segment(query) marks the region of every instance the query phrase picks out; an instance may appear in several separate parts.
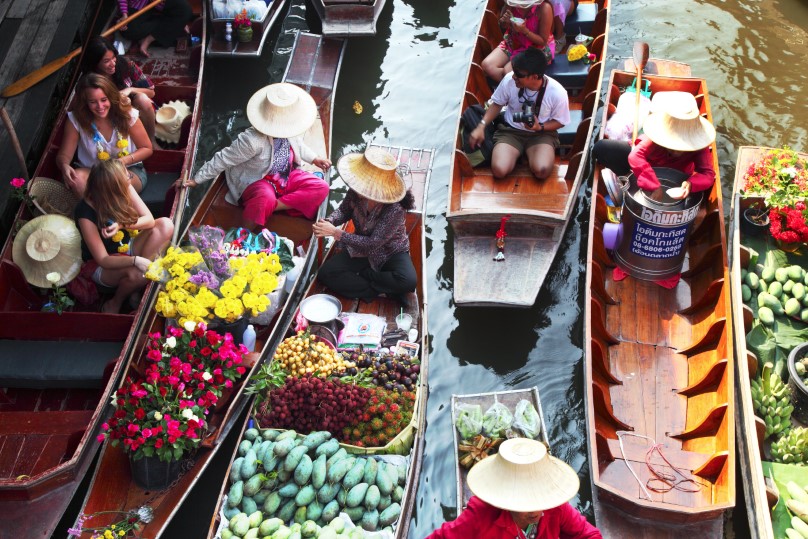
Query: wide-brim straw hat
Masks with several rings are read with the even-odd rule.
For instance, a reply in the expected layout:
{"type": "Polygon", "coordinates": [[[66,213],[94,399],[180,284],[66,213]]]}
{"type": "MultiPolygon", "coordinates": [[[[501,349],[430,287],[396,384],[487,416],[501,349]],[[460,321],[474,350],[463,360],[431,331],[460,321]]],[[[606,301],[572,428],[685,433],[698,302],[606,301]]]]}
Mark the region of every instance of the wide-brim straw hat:
{"type": "Polygon", "coordinates": [[[62,286],[77,276],[82,266],[81,245],[81,235],[73,220],[61,215],[52,214],[37,217],[25,224],[14,238],[12,249],[12,260],[19,266],[28,282],[36,287],[49,288],[54,284],[62,286]],[[59,273],[60,279],[55,283],[48,281],[47,275],[53,272],[59,273]]]}
{"type": "Polygon", "coordinates": [[[549,455],[545,446],[540,441],[523,438],[514,438],[505,441],[500,445],[498,454],[490,456],[476,464],[470,471],[467,478],[467,483],[471,491],[479,498],[489,504],[501,509],[518,512],[529,512],[542,511],[557,507],[569,501],[579,490],[580,482],[576,473],[569,465],[549,455]]]}
{"type": "Polygon", "coordinates": [[[506,4],[511,7],[524,8],[529,8],[541,4],[545,0],[506,0],[506,4]]]}
{"type": "Polygon", "coordinates": [[[688,92],[658,92],[652,97],[651,113],[645,120],[643,124],[643,131],[655,144],[676,151],[696,151],[707,147],[715,141],[716,133],[714,126],[706,119],[701,116],[695,97],[688,92]]]}
{"type": "Polygon", "coordinates": [[[79,200],[76,194],[72,191],[63,183],[50,178],[42,177],[35,177],[29,184],[28,189],[29,195],[33,196],[33,205],[43,214],[56,214],[71,217],[79,200]]]}
{"type": "Polygon", "coordinates": [[[406,184],[397,171],[398,164],[396,158],[388,152],[376,147],[369,147],[362,153],[350,153],[341,157],[336,165],[339,174],[348,187],[363,197],[376,202],[388,204],[398,202],[403,199],[407,191],[406,184]]]}
{"type": "Polygon", "coordinates": [[[175,100],[162,105],[157,111],[155,115],[155,136],[160,139],[170,143],[178,144],[181,134],[181,129],[183,121],[190,115],[191,109],[188,104],[180,100],[175,100]]]}
{"type": "Polygon", "coordinates": [[[300,87],[289,83],[277,83],[265,87],[257,91],[249,100],[246,111],[248,119],[254,128],[265,135],[278,138],[288,138],[297,136],[302,134],[312,126],[317,117],[317,107],[312,97],[300,87]]]}

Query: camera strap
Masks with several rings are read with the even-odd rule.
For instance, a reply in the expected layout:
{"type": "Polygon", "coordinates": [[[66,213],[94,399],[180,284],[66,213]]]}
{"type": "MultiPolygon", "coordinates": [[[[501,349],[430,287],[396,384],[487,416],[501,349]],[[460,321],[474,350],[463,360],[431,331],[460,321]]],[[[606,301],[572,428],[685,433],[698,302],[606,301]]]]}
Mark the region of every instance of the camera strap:
{"type": "Polygon", "coordinates": [[[546,74],[543,77],[543,83],[541,88],[537,96],[534,106],[533,110],[536,117],[538,119],[542,102],[544,97],[548,82],[546,74]]]}

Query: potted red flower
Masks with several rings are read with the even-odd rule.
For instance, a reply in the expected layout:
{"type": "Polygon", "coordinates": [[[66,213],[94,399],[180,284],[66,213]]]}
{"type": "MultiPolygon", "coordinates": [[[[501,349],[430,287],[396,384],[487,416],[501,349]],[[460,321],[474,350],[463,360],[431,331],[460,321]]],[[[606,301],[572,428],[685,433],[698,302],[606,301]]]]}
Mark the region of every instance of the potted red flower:
{"type": "Polygon", "coordinates": [[[147,366],[143,376],[133,377],[129,376],[113,396],[112,404],[115,410],[108,422],[102,425],[104,432],[99,437],[99,441],[109,440],[113,446],[121,445],[130,458],[134,479],[142,487],[148,489],[163,489],[179,475],[179,464],[183,457],[201,444],[207,425],[206,418],[226,390],[248,370],[243,361],[247,350],[243,345],[235,345],[230,334],[222,335],[207,329],[204,324],[190,324],[185,329],[169,327],[165,337],[159,333],[150,334],[146,352],[147,366]]]}
{"type": "Polygon", "coordinates": [[[236,30],[238,39],[241,42],[250,42],[253,37],[252,23],[245,8],[233,19],[233,26],[236,30]]]}

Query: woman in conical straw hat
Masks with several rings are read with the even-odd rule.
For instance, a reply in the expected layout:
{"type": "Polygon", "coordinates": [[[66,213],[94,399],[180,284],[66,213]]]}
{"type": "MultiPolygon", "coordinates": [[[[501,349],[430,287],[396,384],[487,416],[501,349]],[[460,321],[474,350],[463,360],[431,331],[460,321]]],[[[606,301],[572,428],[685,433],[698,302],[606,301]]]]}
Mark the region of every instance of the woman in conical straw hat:
{"type": "Polygon", "coordinates": [[[468,505],[455,521],[446,523],[426,539],[601,539],[601,533],[567,502],[578,493],[579,480],[574,470],[563,462],[549,455],[542,442],[525,438],[514,438],[502,442],[496,455],[489,456],[475,465],[468,474],[467,483],[473,494],[468,505]]]}
{"type": "Polygon", "coordinates": [[[82,239],[81,249],[84,262],[82,274],[89,276],[99,285],[115,288],[115,295],[102,305],[101,312],[118,313],[127,298],[144,288],[147,282],[144,276],[150,263],[169,242],[173,233],[173,221],[164,217],[155,219],[145,204],[128,181],[125,167],[117,160],[107,160],[94,165],[89,174],[85,196],[76,207],[74,214],[82,239]]]}
{"type": "Polygon", "coordinates": [[[285,211],[291,215],[313,219],[322,201],[328,196],[329,186],[321,177],[298,168],[302,162],[309,162],[326,172],[331,166],[330,160],[317,154],[303,142],[302,136],[317,120],[317,107],[311,96],[299,87],[288,83],[279,83],[264,87],[253,95],[247,105],[247,116],[252,126],[240,134],[230,146],[218,152],[198,170],[193,179],[186,180],[184,185],[192,187],[211,180],[225,172],[228,188],[227,201],[243,208],[243,226],[253,230],[266,226],[274,211],[285,211]]]}
{"type": "Polygon", "coordinates": [[[668,193],[672,198],[685,199],[691,192],[708,191],[716,180],[713,159],[710,147],[717,134],[712,124],[701,116],[695,97],[688,92],[672,91],[654,93],[651,104],[652,111],[642,124],[643,132],[633,149],[627,142],[604,139],[597,143],[593,151],[596,159],[618,175],[626,175],[633,171],[640,188],[650,191],[659,189],[660,183],[652,167],[666,167],[680,170],[690,176],[684,181],[679,192],[668,193]]]}
{"type": "Polygon", "coordinates": [[[397,160],[389,153],[378,148],[370,147],[363,153],[350,153],[343,156],[337,164],[338,173],[350,189],[338,209],[325,219],[314,224],[313,231],[317,237],[333,237],[343,249],[328,259],[318,272],[318,279],[331,290],[346,297],[371,300],[382,294],[404,300],[406,294],[414,290],[417,283],[417,275],[409,253],[409,241],[405,225],[406,212],[414,207],[414,198],[397,171],[397,160]],[[337,227],[352,220],[355,230],[350,234],[337,227]]]}

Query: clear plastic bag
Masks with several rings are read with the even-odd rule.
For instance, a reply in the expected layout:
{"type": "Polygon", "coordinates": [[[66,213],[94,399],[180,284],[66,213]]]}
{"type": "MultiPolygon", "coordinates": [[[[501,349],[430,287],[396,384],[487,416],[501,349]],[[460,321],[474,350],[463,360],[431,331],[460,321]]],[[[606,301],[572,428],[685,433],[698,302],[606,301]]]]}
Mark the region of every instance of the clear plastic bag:
{"type": "Polygon", "coordinates": [[[491,437],[499,438],[504,435],[504,431],[510,428],[513,421],[513,415],[506,405],[496,401],[485,413],[483,417],[483,432],[486,436],[491,437]]]}
{"type": "Polygon", "coordinates": [[[457,416],[455,425],[463,440],[468,440],[481,433],[482,425],[483,416],[481,406],[464,403],[458,403],[457,408],[457,416]]]}
{"type": "Polygon", "coordinates": [[[537,439],[542,429],[541,419],[537,411],[531,402],[523,399],[517,403],[514,414],[513,427],[522,433],[526,437],[532,439],[537,439]]]}

